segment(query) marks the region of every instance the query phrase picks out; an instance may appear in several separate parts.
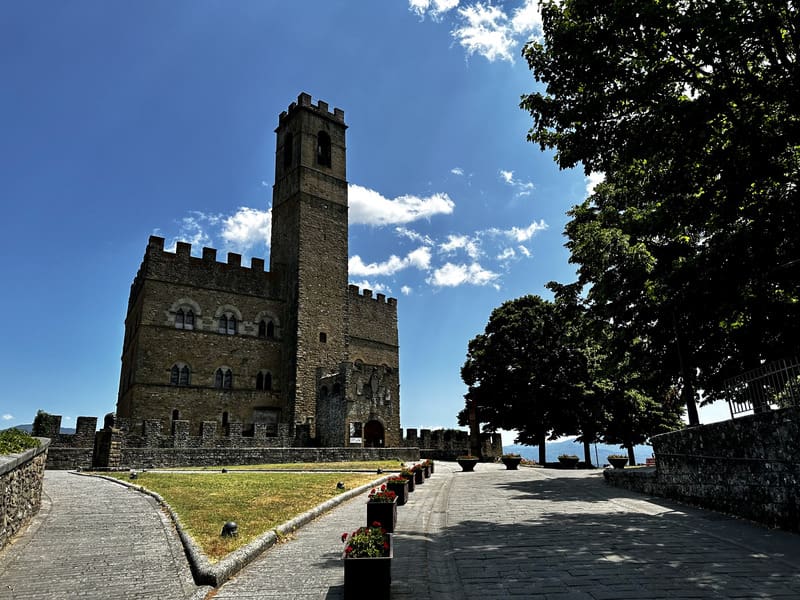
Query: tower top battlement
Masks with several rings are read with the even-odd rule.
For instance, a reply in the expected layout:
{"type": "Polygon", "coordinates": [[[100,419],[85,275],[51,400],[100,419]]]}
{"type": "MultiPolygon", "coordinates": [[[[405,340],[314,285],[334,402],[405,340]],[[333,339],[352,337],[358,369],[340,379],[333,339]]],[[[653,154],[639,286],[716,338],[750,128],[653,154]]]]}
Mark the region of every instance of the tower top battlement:
{"type": "Polygon", "coordinates": [[[340,123],[344,124],[344,111],[339,108],[334,108],[333,112],[330,112],[328,103],[319,99],[317,105],[313,105],[311,95],[304,92],[298,95],[297,101],[290,104],[287,111],[281,112],[279,116],[279,124],[291,115],[298,110],[308,110],[318,115],[340,123]]]}

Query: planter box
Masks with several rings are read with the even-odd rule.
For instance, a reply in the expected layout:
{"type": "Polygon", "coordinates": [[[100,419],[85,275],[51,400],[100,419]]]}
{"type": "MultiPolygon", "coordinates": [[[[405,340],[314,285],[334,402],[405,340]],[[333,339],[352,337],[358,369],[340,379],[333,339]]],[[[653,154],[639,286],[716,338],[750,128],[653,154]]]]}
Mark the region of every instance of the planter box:
{"type": "Polygon", "coordinates": [[[457,459],[458,464],[459,464],[464,472],[472,472],[478,462],[477,458],[472,459],[457,459]]]}
{"type": "Polygon", "coordinates": [[[518,470],[518,467],[521,462],[521,457],[500,457],[507,470],[518,470]]]}
{"type": "Polygon", "coordinates": [[[609,457],[608,459],[610,464],[616,469],[622,469],[626,466],[628,462],[628,458],[613,458],[609,457]]]}
{"type": "Polygon", "coordinates": [[[392,502],[379,502],[367,501],[367,507],[366,524],[368,527],[373,525],[374,522],[378,521],[385,530],[390,533],[394,532],[396,524],[397,514],[397,498],[392,502]]]}
{"type": "Polygon", "coordinates": [[[406,479],[408,483],[408,489],[409,493],[414,492],[415,488],[415,479],[413,475],[413,474],[408,476],[404,476],[406,479]]]}
{"type": "Polygon", "coordinates": [[[419,470],[414,471],[414,480],[416,484],[423,484],[424,482],[424,473],[422,469],[417,469],[419,470]]]}
{"type": "Polygon", "coordinates": [[[404,505],[408,501],[409,487],[409,480],[404,478],[403,483],[389,481],[386,483],[387,489],[394,492],[397,496],[397,505],[400,506],[404,505]]]}
{"type": "Polygon", "coordinates": [[[388,555],[383,557],[349,558],[343,554],[344,570],[344,600],[354,600],[366,598],[384,600],[389,600],[391,592],[391,563],[393,556],[393,544],[392,535],[388,534],[389,549],[388,555]]]}
{"type": "Polygon", "coordinates": [[[570,458],[565,458],[559,457],[558,460],[561,468],[568,469],[576,469],[580,459],[578,457],[570,458]]]}
{"type": "Polygon", "coordinates": [[[431,470],[429,466],[425,466],[423,469],[423,474],[424,478],[429,478],[431,475],[431,470]]]}

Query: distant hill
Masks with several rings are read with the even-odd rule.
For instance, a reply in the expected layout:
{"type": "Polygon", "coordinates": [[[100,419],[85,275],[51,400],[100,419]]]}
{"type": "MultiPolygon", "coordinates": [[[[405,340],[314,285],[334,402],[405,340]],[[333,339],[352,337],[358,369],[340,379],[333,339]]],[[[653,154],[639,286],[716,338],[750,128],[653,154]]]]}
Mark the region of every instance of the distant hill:
{"type": "MultiPolygon", "coordinates": [[[[546,443],[546,454],[547,462],[557,462],[559,455],[566,454],[577,455],[582,461],[583,457],[583,444],[570,440],[546,443]]],[[[596,466],[602,466],[608,463],[608,454],[622,454],[627,455],[627,450],[622,449],[617,445],[611,445],[598,443],[590,445],[592,462],[596,466]]],[[[504,453],[516,453],[525,458],[538,461],[539,450],[537,446],[515,445],[503,446],[504,453]]],[[[633,447],[637,464],[644,464],[647,457],[651,457],[653,452],[650,446],[641,445],[633,447]]]]}
{"type": "MultiPolygon", "coordinates": [[[[22,424],[16,425],[6,429],[18,429],[30,433],[32,432],[32,424],[22,424]]],[[[63,427],[59,430],[61,434],[73,434],[76,432],[75,428],[67,428],[63,427]]]]}

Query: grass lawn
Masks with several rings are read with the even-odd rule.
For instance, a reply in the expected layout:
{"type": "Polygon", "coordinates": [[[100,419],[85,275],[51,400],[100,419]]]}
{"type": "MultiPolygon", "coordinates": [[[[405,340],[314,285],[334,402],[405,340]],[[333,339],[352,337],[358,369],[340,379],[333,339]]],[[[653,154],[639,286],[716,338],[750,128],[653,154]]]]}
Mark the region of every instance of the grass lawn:
{"type": "MultiPolygon", "coordinates": [[[[385,460],[381,461],[324,462],[304,463],[288,463],[272,464],[225,466],[203,467],[196,468],[199,470],[206,471],[218,471],[223,468],[241,470],[292,470],[315,471],[344,471],[363,470],[375,472],[379,469],[386,472],[393,471],[400,471],[403,464],[398,460],[385,460]]],[[[172,470],[186,470],[179,468],[173,468],[172,470]]]]}
{"type": "MultiPolygon", "coordinates": [[[[346,489],[352,489],[376,479],[377,475],[373,473],[198,473],[166,473],[140,472],[135,483],[161,495],[179,516],[183,526],[213,563],[217,560],[284,522],[341,493],[337,488],[337,482],[344,482],[346,489]],[[238,536],[234,538],[221,538],[220,533],[226,521],[235,521],[238,526],[238,536]]],[[[129,473],[113,473],[108,474],[122,480],[129,480],[129,473]]]]}

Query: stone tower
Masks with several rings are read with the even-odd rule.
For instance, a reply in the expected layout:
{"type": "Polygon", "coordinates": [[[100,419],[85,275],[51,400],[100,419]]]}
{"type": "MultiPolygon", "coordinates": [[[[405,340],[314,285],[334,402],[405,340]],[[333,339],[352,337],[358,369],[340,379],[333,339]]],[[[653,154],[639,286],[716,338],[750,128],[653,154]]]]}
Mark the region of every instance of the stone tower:
{"type": "Polygon", "coordinates": [[[348,246],[348,210],[344,111],[337,109],[330,113],[324,101],[312,106],[310,95],[303,93],[279,118],[273,195],[270,270],[282,279],[286,289],[287,321],[284,327],[288,356],[293,357],[285,366],[289,408],[288,413],[294,415],[295,425],[308,424],[310,437],[316,437],[317,370],[335,369],[347,360],[348,246]]]}

